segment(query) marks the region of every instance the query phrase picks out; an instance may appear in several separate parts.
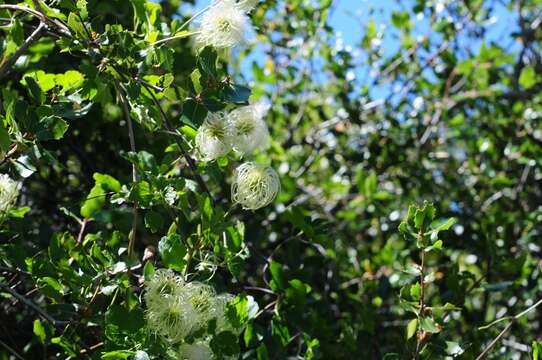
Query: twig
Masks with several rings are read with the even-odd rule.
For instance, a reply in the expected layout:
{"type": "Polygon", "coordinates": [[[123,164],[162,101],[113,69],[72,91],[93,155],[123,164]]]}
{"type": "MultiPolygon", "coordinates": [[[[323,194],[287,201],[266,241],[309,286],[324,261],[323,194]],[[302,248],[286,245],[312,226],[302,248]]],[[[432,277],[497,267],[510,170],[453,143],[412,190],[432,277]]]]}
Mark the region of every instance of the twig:
{"type": "MultiPolygon", "coordinates": [[[[425,252],[423,248],[421,251],[420,280],[420,288],[421,286],[420,295],[420,299],[419,303],[420,311],[419,313],[423,318],[425,309],[425,278],[424,280],[425,274],[425,252]]],[[[416,348],[415,359],[419,359],[419,354],[424,343],[423,338],[424,338],[423,334],[424,330],[418,330],[416,348]]],[[[423,244],[423,239],[424,233],[420,230],[419,235],[421,237],[421,241],[423,244]]]]}
{"type": "Polygon", "coordinates": [[[489,327],[501,321],[510,320],[506,327],[492,340],[480,354],[475,360],[480,360],[484,358],[500,340],[509,330],[517,320],[542,304],[542,299],[541,299],[525,310],[516,315],[512,317],[507,317],[499,319],[486,326],[479,328],[484,329],[489,327]]]}
{"type": "MultiPolygon", "coordinates": [[[[178,145],[182,155],[187,162],[198,184],[203,191],[212,199],[214,204],[214,200],[207,186],[202,178],[197,171],[197,166],[195,161],[188,153],[184,147],[183,143],[176,138],[175,140],[178,145]]],[[[185,143],[188,143],[186,139],[172,124],[169,119],[169,118],[156,97],[152,91],[150,87],[140,80],[138,81],[147,91],[151,97],[153,103],[157,106],[162,117],[167,131],[178,134],[185,143]]]]}
{"type": "Polygon", "coordinates": [[[83,237],[86,226],[89,220],[88,219],[84,219],[81,221],[81,225],[80,230],[78,234],[77,240],[77,244],[81,244],[83,237]]]}
{"type": "MultiPolygon", "coordinates": [[[[128,101],[126,97],[125,91],[117,81],[117,86],[120,98],[123,108],[125,117],[128,127],[128,131],[131,151],[135,153],[136,151],[135,139],[132,120],[130,114],[129,106],[128,101]]],[[[136,234],[137,230],[138,212],[138,206],[137,202],[134,202],[133,210],[133,214],[132,229],[129,238],[128,252],[128,256],[131,257],[134,251],[136,234]]],[[[138,175],[136,165],[135,163],[132,163],[132,180],[134,183],[138,181],[138,175]]]]}
{"type": "Polygon", "coordinates": [[[48,17],[43,13],[34,9],[24,6],[15,5],[7,4],[1,4],[0,9],[4,9],[8,10],[24,12],[28,14],[38,18],[42,22],[50,25],[54,28],[56,28],[59,30],[59,34],[63,36],[71,37],[72,35],[68,27],[57,19],[52,19],[48,17]]]}
{"type": "Polygon", "coordinates": [[[21,355],[8,345],[1,340],[0,341],[0,345],[10,352],[13,355],[18,359],[23,360],[25,360],[21,355]]]}
{"type": "Polygon", "coordinates": [[[41,38],[42,32],[46,27],[46,26],[42,21],[34,31],[17,50],[11,57],[3,60],[0,64],[0,80],[8,73],[10,68],[14,65],[21,55],[26,52],[31,45],[41,38]]]}
{"type": "Polygon", "coordinates": [[[50,315],[31,301],[27,299],[8,286],[4,285],[5,284],[0,284],[0,288],[1,288],[9,293],[14,297],[19,300],[26,305],[34,310],[46,320],[56,326],[70,323],[67,321],[60,321],[55,319],[50,315]]]}

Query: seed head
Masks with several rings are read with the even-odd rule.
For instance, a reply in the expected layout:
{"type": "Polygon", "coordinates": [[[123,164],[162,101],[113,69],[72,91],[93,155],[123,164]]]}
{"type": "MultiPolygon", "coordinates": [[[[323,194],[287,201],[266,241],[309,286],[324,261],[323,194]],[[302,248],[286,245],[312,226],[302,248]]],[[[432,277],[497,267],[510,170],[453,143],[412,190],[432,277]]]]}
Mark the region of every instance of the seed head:
{"type": "Polygon", "coordinates": [[[12,208],[16,201],[19,194],[21,183],[13,180],[6,174],[0,174],[0,217],[3,217],[4,214],[12,208]]]}
{"type": "Polygon", "coordinates": [[[196,147],[202,160],[207,161],[211,161],[227,154],[231,149],[232,128],[227,120],[225,112],[218,112],[216,113],[208,113],[208,114],[204,122],[200,127],[196,136],[196,147]]]}
{"type": "Polygon", "coordinates": [[[213,358],[213,353],[211,349],[206,342],[202,342],[190,344],[186,343],[180,346],[178,351],[178,355],[177,360],[209,360],[213,358]]]}
{"type": "Polygon", "coordinates": [[[267,110],[266,106],[260,103],[256,103],[251,105],[239,108],[232,111],[228,116],[229,121],[233,130],[232,145],[233,149],[242,155],[249,154],[258,149],[266,149],[269,145],[269,133],[264,117],[267,110]]]}
{"type": "Polygon", "coordinates": [[[232,197],[233,202],[241,204],[244,209],[255,210],[263,207],[272,202],[280,191],[280,181],[278,175],[271,167],[248,162],[239,166],[235,171],[231,189],[232,197]]]}
{"type": "Polygon", "coordinates": [[[218,49],[231,48],[243,42],[245,35],[250,30],[250,23],[243,6],[238,6],[235,0],[219,0],[214,2],[202,17],[202,19],[197,40],[198,43],[203,46],[212,46],[218,49]]]}

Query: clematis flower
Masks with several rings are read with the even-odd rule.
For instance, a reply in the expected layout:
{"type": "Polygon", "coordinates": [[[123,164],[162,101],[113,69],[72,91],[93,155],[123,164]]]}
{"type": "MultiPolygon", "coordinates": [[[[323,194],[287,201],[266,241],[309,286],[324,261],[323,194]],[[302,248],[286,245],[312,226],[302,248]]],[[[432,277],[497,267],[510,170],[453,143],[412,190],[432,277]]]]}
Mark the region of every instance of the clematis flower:
{"type": "Polygon", "coordinates": [[[228,114],[228,119],[233,130],[232,142],[232,146],[234,150],[242,155],[249,154],[258,149],[266,149],[269,145],[269,133],[264,117],[267,111],[267,107],[260,103],[242,107],[234,110],[228,114]]]}
{"type": "Polygon", "coordinates": [[[244,209],[255,210],[263,207],[271,203],[280,191],[280,181],[278,175],[271,167],[249,162],[239,166],[235,171],[231,189],[232,197],[233,202],[241,204],[244,209]]]}
{"type": "Polygon", "coordinates": [[[207,161],[211,161],[227,154],[231,149],[231,140],[233,133],[230,123],[227,120],[227,116],[225,112],[219,112],[213,113],[209,112],[204,122],[200,127],[196,136],[196,147],[202,160],[207,161]]]}
{"type": "Polygon", "coordinates": [[[240,6],[233,0],[219,0],[214,2],[208,10],[203,14],[197,39],[197,41],[202,47],[209,46],[219,49],[231,48],[242,43],[251,26],[248,16],[246,15],[248,4],[242,4],[245,6],[240,6]]]}

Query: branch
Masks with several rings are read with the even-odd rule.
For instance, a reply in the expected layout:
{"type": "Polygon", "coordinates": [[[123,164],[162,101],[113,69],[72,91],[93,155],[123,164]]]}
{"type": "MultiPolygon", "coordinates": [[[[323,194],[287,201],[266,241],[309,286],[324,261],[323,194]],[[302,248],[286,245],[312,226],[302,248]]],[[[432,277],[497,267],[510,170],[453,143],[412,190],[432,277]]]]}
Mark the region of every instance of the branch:
{"type": "Polygon", "coordinates": [[[54,28],[56,28],[59,30],[59,34],[63,36],[71,37],[72,35],[68,27],[57,19],[52,19],[48,17],[43,13],[34,9],[28,7],[16,5],[6,4],[1,4],[0,9],[3,9],[24,12],[28,14],[38,18],[42,22],[50,25],[54,28]]]}
{"type": "MultiPolygon", "coordinates": [[[[128,132],[130,144],[131,151],[135,153],[136,152],[135,139],[132,120],[130,114],[129,104],[124,90],[117,80],[117,86],[121,102],[123,107],[124,113],[125,118],[128,126],[128,132]]],[[[133,254],[134,250],[136,233],[137,232],[138,206],[137,202],[134,202],[133,210],[133,214],[132,229],[129,237],[128,254],[129,258],[133,254]]],[[[132,163],[132,181],[137,183],[138,179],[138,175],[136,165],[135,163],[132,163]]]]}
{"type": "Polygon", "coordinates": [[[25,41],[21,47],[9,58],[3,60],[0,64],[0,80],[7,74],[9,70],[16,62],[23,53],[34,43],[41,37],[42,33],[46,26],[42,21],[34,31],[25,41]]]}
{"type": "Polygon", "coordinates": [[[507,317],[499,319],[488,325],[479,329],[484,329],[489,327],[499,322],[506,320],[510,320],[506,327],[492,340],[480,354],[475,360],[480,360],[484,358],[500,340],[509,330],[512,326],[517,320],[531,311],[535,309],[542,304],[542,299],[536,302],[536,303],[520,313],[512,317],[507,317]]]}
{"type": "MultiPolygon", "coordinates": [[[[175,139],[180,149],[181,153],[187,162],[198,184],[203,191],[207,193],[212,200],[213,198],[207,186],[201,176],[197,171],[197,166],[195,160],[189,155],[181,141],[175,139]]],[[[173,126],[169,118],[156,97],[147,84],[138,79],[138,81],[147,91],[150,95],[154,104],[157,106],[164,121],[165,126],[167,131],[178,134],[182,138],[184,142],[187,142],[186,138],[173,126]]]]}
{"type": "Polygon", "coordinates": [[[69,323],[70,322],[56,320],[50,315],[31,301],[26,298],[15,291],[8,286],[4,284],[0,284],[0,288],[3,289],[9,293],[15,298],[19,300],[26,305],[31,308],[49,322],[54,325],[57,326],[69,323]]]}

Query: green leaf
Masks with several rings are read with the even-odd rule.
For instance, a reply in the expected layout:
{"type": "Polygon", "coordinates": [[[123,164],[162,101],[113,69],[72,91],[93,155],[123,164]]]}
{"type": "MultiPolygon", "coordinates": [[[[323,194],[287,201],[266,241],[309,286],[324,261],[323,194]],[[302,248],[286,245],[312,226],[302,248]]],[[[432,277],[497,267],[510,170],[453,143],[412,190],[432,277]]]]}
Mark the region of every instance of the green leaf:
{"type": "Polygon", "coordinates": [[[83,24],[79,18],[75,13],[70,13],[68,17],[68,27],[77,35],[82,38],[86,38],[87,36],[85,29],[83,24]]]}
{"type": "Polygon", "coordinates": [[[135,351],[125,350],[117,350],[113,351],[107,352],[101,354],[101,359],[104,360],[125,360],[134,355],[135,355],[135,351]]]}
{"type": "Polygon", "coordinates": [[[116,192],[120,191],[121,185],[116,179],[109,175],[97,173],[93,175],[95,182],[95,186],[93,187],[83,203],[80,212],[83,217],[88,219],[95,215],[99,211],[103,208],[106,200],[106,192],[116,192]]]}
{"type": "Polygon", "coordinates": [[[133,310],[130,310],[125,307],[120,305],[115,304],[110,306],[105,315],[105,320],[107,325],[115,327],[115,330],[125,334],[133,334],[138,332],[143,329],[145,325],[145,321],[143,312],[141,309],[137,308],[133,310]]]}
{"type": "Polygon", "coordinates": [[[533,340],[532,347],[532,359],[535,360],[542,360],[542,342],[534,341],[533,340]]]}
{"type": "Polygon", "coordinates": [[[57,140],[61,139],[64,135],[68,128],[68,124],[61,118],[53,115],[42,118],[39,123],[39,127],[36,133],[36,137],[41,141],[53,140],[57,140]]]}
{"type": "Polygon", "coordinates": [[[528,66],[530,67],[525,67],[521,72],[519,79],[519,84],[523,87],[527,89],[528,89],[534,86],[537,82],[536,76],[537,78],[536,70],[532,67],[528,66]]]}
{"type": "Polygon", "coordinates": [[[145,281],[150,281],[152,278],[155,272],[154,266],[153,265],[151,261],[147,261],[145,264],[143,271],[145,281]]]}
{"type": "Polygon", "coordinates": [[[39,319],[35,319],[33,325],[33,331],[42,344],[45,344],[45,341],[47,337],[45,328],[39,319]]]}
{"type": "Polygon", "coordinates": [[[427,332],[432,333],[437,333],[441,331],[441,327],[435,322],[433,318],[429,317],[423,317],[420,321],[420,328],[427,332]]]}
{"type": "Polygon", "coordinates": [[[184,269],[185,263],[184,257],[187,253],[187,249],[182,242],[180,235],[176,234],[166,236],[162,237],[159,243],[158,250],[162,260],[165,266],[174,270],[181,271],[184,269]]]}
{"type": "Polygon", "coordinates": [[[248,100],[251,94],[251,91],[249,87],[239,85],[229,84],[223,89],[224,100],[234,103],[239,104],[243,104],[248,103],[248,100]]]}
{"type": "Polygon", "coordinates": [[[232,356],[238,354],[240,350],[238,342],[238,337],[231,332],[227,331],[224,331],[212,337],[210,344],[210,346],[214,353],[224,356],[232,356]]]}
{"type": "Polygon", "coordinates": [[[282,265],[278,263],[273,260],[270,264],[269,269],[272,277],[271,286],[275,291],[278,290],[284,289],[286,284],[283,273],[282,266],[282,265]]]}
{"type": "Polygon", "coordinates": [[[410,287],[410,295],[413,300],[419,300],[421,295],[421,286],[418,282],[410,287]]]}
{"type": "Polygon", "coordinates": [[[247,296],[241,293],[232,300],[227,303],[226,308],[225,314],[228,321],[234,328],[239,329],[243,328],[248,321],[255,316],[258,311],[258,305],[252,296],[247,296]]]}
{"type": "Polygon", "coordinates": [[[407,339],[409,339],[413,336],[414,336],[417,330],[418,323],[418,319],[416,318],[415,318],[410,321],[409,322],[407,326],[407,335],[406,333],[407,339]]]}
{"type": "Polygon", "coordinates": [[[146,213],[144,218],[145,226],[150,229],[152,233],[156,233],[162,230],[162,229],[164,225],[164,220],[161,214],[155,211],[150,210],[146,213]]]}

